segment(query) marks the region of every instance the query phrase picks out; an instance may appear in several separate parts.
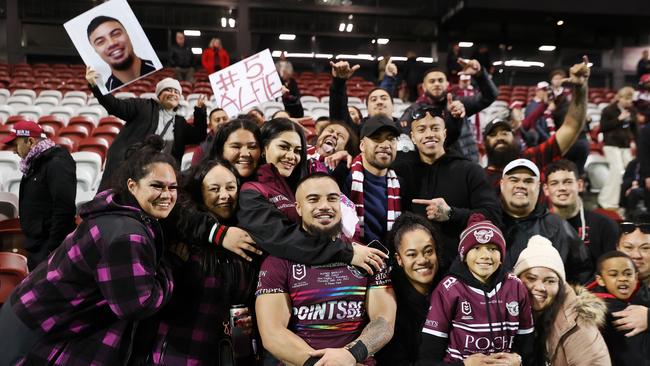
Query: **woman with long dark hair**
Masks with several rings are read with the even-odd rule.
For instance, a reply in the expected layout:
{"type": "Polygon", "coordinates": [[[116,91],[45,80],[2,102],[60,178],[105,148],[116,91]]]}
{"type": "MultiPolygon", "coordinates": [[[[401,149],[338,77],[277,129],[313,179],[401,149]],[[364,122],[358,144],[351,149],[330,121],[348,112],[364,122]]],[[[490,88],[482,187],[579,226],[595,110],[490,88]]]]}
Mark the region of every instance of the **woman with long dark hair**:
{"type": "Polygon", "coordinates": [[[260,130],[255,122],[247,119],[240,119],[239,118],[230,121],[223,125],[217,132],[209,151],[205,159],[210,160],[221,159],[229,161],[236,169],[240,178],[245,182],[251,179],[254,175],[259,164],[262,146],[260,134],[260,130]]]}
{"type": "Polygon", "coordinates": [[[390,275],[397,302],[397,309],[394,335],[390,342],[375,355],[379,365],[401,366],[412,365],[417,361],[421,342],[422,329],[428,313],[430,294],[438,283],[441,277],[438,270],[440,267],[438,253],[441,240],[437,228],[424,217],[406,212],[397,219],[388,235],[389,248],[394,255],[392,259],[393,263],[390,275]]]}
{"type": "Polygon", "coordinates": [[[557,366],[607,366],[611,364],[606,344],[598,328],[605,324],[606,306],[603,301],[582,287],[572,287],[566,283],[565,269],[561,257],[549,240],[536,234],[529,240],[527,248],[522,251],[513,270],[528,289],[532,306],[535,324],[535,359],[540,366],[550,365],[557,366]]]}
{"type": "MultiPolygon", "coordinates": [[[[221,246],[207,246],[191,241],[172,243],[171,250],[180,258],[181,264],[173,268],[176,287],[171,301],[162,313],[153,354],[153,363],[159,365],[187,365],[195,363],[207,365],[226,364],[242,351],[234,352],[233,338],[248,339],[240,330],[245,329],[250,332],[253,324],[249,313],[241,312],[239,324],[233,329],[229,323],[229,310],[232,305],[243,304],[252,306],[252,299],[256,285],[257,265],[243,259],[246,255],[240,250],[232,252],[221,246]]],[[[186,215],[209,215],[228,231],[237,229],[235,215],[239,190],[237,171],[227,160],[204,160],[197,166],[191,169],[183,180],[179,208],[186,215]]],[[[177,221],[175,228],[179,233],[196,230],[184,221],[177,221]]],[[[243,350],[251,358],[250,338],[243,350]]]]}
{"type": "Polygon", "coordinates": [[[113,177],[112,188],[102,192],[80,209],[81,223],[49,257],[16,288],[0,314],[0,328],[3,335],[0,339],[0,364],[13,365],[20,359],[26,364],[91,365],[124,365],[135,362],[134,343],[142,341],[136,334],[145,320],[158,312],[170,298],[173,286],[171,276],[165,261],[165,241],[158,221],[167,217],[175,205],[177,196],[176,161],[172,156],[161,152],[165,143],[159,136],[149,136],[144,143],[127,149],[127,157],[113,177]]]}

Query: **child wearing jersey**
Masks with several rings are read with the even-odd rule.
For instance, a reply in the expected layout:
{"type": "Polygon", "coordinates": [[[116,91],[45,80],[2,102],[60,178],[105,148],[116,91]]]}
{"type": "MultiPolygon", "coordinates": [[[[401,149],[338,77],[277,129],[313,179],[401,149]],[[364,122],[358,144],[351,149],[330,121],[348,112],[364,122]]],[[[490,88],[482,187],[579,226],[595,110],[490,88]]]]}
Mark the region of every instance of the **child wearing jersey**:
{"type": "Polygon", "coordinates": [[[527,290],[518,278],[502,269],[501,262],[505,255],[506,244],[502,233],[498,228],[480,214],[473,214],[468,221],[468,226],[461,234],[459,246],[459,257],[455,260],[446,276],[432,293],[429,312],[422,331],[423,338],[418,365],[458,364],[480,364],[493,360],[500,360],[510,364],[527,363],[532,355],[533,347],[533,319],[527,290]]]}

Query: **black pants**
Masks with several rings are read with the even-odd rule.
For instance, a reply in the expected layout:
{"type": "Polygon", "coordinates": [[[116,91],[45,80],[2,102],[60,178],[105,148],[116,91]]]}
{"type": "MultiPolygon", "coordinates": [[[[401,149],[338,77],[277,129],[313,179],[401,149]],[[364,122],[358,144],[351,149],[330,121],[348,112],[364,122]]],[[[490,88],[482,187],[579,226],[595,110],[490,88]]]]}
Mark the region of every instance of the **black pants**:
{"type": "Polygon", "coordinates": [[[40,339],[41,335],[39,331],[30,329],[16,316],[8,300],[0,310],[0,334],[4,335],[0,337],[0,366],[13,366],[24,356],[29,352],[36,342],[40,339]]]}

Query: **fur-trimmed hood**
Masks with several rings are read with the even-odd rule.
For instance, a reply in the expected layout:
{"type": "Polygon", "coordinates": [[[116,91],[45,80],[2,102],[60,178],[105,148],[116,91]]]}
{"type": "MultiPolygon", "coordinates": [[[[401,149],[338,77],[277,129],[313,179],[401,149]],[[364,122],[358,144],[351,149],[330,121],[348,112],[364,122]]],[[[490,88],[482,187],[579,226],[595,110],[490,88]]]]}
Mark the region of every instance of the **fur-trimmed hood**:
{"type": "MultiPolygon", "coordinates": [[[[563,307],[557,314],[551,329],[547,337],[546,347],[550,361],[554,365],[564,365],[567,357],[566,352],[572,352],[578,349],[585,354],[598,355],[603,351],[597,347],[604,346],[599,329],[603,327],[606,319],[607,309],[605,302],[581,286],[573,287],[568,284],[565,288],[565,298],[563,307]],[[596,342],[590,342],[595,339],[600,339],[596,342]]],[[[605,353],[602,358],[609,360],[609,356],[605,353]]]]}

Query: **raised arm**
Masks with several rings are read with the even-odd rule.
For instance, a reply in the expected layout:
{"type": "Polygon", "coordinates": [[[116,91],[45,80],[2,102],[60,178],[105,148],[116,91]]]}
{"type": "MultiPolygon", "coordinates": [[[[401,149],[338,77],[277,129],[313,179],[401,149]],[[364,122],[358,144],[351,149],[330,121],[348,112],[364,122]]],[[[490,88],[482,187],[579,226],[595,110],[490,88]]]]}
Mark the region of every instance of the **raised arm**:
{"type": "Polygon", "coordinates": [[[572,84],[573,92],[573,98],[569,106],[568,111],[564,119],[561,127],[556,131],[556,139],[559,147],[562,154],[565,154],[568,150],[576,141],[586,122],[588,86],[588,80],[590,73],[587,56],[583,56],[583,62],[572,66],[569,71],[570,76],[564,81],[572,84]]]}
{"type": "Polygon", "coordinates": [[[463,68],[462,73],[466,75],[472,75],[476,80],[478,87],[478,92],[475,96],[462,97],[459,99],[465,107],[467,117],[475,114],[486,108],[495,101],[498,96],[498,90],[496,86],[489,77],[487,71],[483,69],[477,60],[467,60],[459,59],[459,63],[463,68]]]}
{"type": "Polygon", "coordinates": [[[193,124],[186,123],[185,127],[188,131],[186,144],[198,144],[204,141],[207,135],[207,114],[205,102],[207,96],[201,95],[198,100],[193,113],[194,120],[193,124]]]}
{"type": "Polygon", "coordinates": [[[351,67],[347,61],[340,61],[336,63],[331,62],[333,79],[330,88],[329,111],[331,120],[339,120],[345,122],[355,130],[357,128],[352,121],[348,109],[348,99],[346,87],[346,82],[360,66],[358,65],[351,67]]]}
{"type": "Polygon", "coordinates": [[[137,98],[119,99],[110,94],[103,95],[96,83],[96,80],[98,76],[97,72],[87,65],[86,72],[86,79],[90,86],[92,92],[94,96],[98,101],[106,110],[108,114],[113,115],[123,120],[128,124],[138,112],[137,98]]]}

